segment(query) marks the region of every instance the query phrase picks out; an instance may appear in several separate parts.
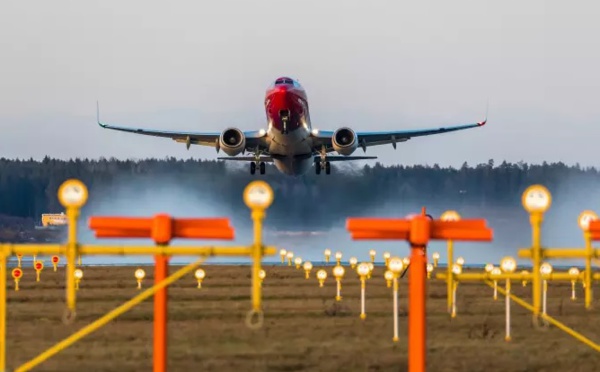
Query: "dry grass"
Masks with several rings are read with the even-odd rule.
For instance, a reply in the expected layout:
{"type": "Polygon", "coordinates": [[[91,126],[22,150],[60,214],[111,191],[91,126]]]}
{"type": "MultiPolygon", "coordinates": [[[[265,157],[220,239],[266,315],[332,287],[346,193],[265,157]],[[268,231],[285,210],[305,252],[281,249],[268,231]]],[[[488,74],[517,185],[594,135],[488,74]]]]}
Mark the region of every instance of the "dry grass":
{"type": "MultiPolygon", "coordinates": [[[[382,276],[382,268],[377,268],[372,279],[367,282],[367,320],[360,321],[360,286],[355,274],[347,272],[342,289],[343,300],[335,310],[335,283],[328,268],[329,276],[324,287],[319,289],[313,268],[310,280],[305,280],[303,271],[290,267],[268,266],[264,289],[265,326],[257,331],[246,329],[243,319],[250,306],[250,267],[206,265],[207,276],[200,291],[191,275],[170,287],[169,326],[169,371],[405,371],[407,366],[406,321],[406,278],[402,282],[400,292],[400,342],[392,344],[392,297],[382,276]]],[[[557,329],[533,330],[527,311],[513,304],[513,342],[504,342],[504,297],[493,302],[492,289],[483,284],[461,284],[458,293],[458,317],[451,320],[446,312],[445,283],[431,281],[429,289],[428,310],[428,371],[593,371],[599,368],[600,354],[557,329]]],[[[54,273],[48,264],[38,284],[33,269],[27,268],[17,293],[9,286],[7,355],[10,371],[138,293],[133,275],[135,267],[86,267],[78,296],[78,317],[74,325],[66,326],[60,322],[64,306],[64,270],[54,273]]],[[[146,302],[37,367],[38,371],[152,371],[152,300],[146,302]]],[[[585,311],[582,300],[570,301],[570,284],[550,283],[548,312],[598,342],[600,328],[597,311],[585,311]]],[[[527,300],[530,289],[515,283],[513,291],[527,300]]],[[[145,268],[147,273],[144,285],[149,287],[153,268],[145,268]]],[[[582,297],[581,285],[577,290],[582,297]]]]}

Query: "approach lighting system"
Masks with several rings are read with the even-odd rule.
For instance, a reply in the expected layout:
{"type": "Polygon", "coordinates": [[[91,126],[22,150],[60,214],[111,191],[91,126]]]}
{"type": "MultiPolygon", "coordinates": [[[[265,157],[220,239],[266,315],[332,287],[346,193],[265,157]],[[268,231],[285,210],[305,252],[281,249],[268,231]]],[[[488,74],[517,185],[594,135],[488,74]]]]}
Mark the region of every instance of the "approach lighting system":
{"type": "Polygon", "coordinates": [[[530,213],[544,213],[550,208],[552,201],[551,195],[548,189],[541,185],[533,185],[528,187],[525,191],[522,196],[522,204],[525,210],[530,213]]]}

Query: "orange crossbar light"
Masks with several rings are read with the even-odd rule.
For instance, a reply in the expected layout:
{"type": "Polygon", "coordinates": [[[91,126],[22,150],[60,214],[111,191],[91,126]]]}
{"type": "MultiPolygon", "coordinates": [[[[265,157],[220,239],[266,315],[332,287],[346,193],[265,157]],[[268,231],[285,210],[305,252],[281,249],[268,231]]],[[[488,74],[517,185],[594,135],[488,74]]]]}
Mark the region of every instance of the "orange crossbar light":
{"type": "Polygon", "coordinates": [[[588,229],[589,234],[590,232],[590,237],[592,241],[596,241],[600,240],[600,220],[593,220],[589,222],[588,229]]]}
{"type": "Polygon", "coordinates": [[[425,309],[426,289],[426,264],[427,258],[426,247],[430,240],[481,241],[491,241],[493,237],[493,231],[487,227],[485,219],[477,219],[453,221],[432,220],[427,215],[424,207],[421,215],[408,219],[358,218],[348,218],[347,223],[347,229],[351,234],[352,240],[407,240],[411,245],[411,250],[409,278],[409,323],[408,327],[409,335],[409,357],[408,362],[409,372],[420,372],[425,371],[426,362],[426,313],[425,309]]]}
{"type": "Polygon", "coordinates": [[[234,240],[234,231],[230,224],[229,218],[189,218],[177,219],[165,214],[158,214],[151,218],[123,217],[90,217],[89,222],[89,228],[95,231],[95,236],[99,238],[153,238],[157,244],[167,244],[174,238],[197,239],[213,239],[234,240]]]}
{"type": "MultiPolygon", "coordinates": [[[[88,224],[98,238],[152,238],[157,245],[168,245],[173,238],[198,239],[211,239],[234,240],[234,230],[231,226],[228,218],[184,218],[176,219],[167,214],[158,214],[150,218],[126,217],[90,217],[88,224]]],[[[154,325],[153,368],[154,372],[165,372],[167,364],[167,305],[168,299],[167,286],[156,292],[154,296],[154,325]]],[[[156,285],[168,277],[168,256],[155,255],[155,270],[154,275],[156,285]]]]}

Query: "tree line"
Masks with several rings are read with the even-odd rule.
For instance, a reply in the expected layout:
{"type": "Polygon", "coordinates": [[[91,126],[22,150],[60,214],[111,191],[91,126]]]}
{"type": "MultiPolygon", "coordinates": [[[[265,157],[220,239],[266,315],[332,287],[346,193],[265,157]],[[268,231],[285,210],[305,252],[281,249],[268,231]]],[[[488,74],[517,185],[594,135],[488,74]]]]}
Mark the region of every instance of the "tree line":
{"type": "Polygon", "coordinates": [[[520,195],[526,187],[535,183],[542,183],[554,193],[584,192],[582,188],[593,191],[600,180],[598,169],[558,163],[529,164],[504,162],[496,165],[492,159],[486,163],[470,165],[466,162],[459,168],[422,165],[408,166],[384,166],[378,163],[359,166],[347,164],[334,168],[331,175],[317,175],[311,172],[299,177],[290,177],[281,174],[270,164],[265,175],[250,175],[247,168],[220,161],[170,158],[163,159],[121,160],[112,158],[59,160],[46,157],[42,161],[0,158],[0,214],[5,225],[8,217],[19,218],[27,225],[38,223],[42,213],[59,213],[63,210],[56,196],[59,185],[66,179],[78,178],[86,184],[90,192],[90,200],[97,194],[119,193],[123,185],[133,184],[142,189],[151,189],[166,182],[176,185],[187,193],[208,196],[212,203],[219,203],[227,213],[244,208],[241,194],[247,183],[255,179],[264,179],[275,189],[276,201],[267,214],[283,225],[301,223],[308,226],[313,222],[320,223],[334,212],[342,216],[356,215],[364,211],[396,203],[407,203],[413,201],[435,203],[451,200],[462,205],[520,207],[520,195]]]}

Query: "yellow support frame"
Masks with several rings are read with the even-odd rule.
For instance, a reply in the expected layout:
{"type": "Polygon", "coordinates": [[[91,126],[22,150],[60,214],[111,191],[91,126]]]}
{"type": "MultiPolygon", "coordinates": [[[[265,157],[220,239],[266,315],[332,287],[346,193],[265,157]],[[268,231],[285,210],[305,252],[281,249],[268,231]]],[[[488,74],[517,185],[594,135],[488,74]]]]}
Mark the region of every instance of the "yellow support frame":
{"type": "Polygon", "coordinates": [[[262,257],[277,254],[277,247],[263,245],[262,236],[263,221],[266,209],[270,206],[273,200],[273,191],[265,181],[254,181],[247,185],[244,191],[244,201],[251,210],[251,215],[254,225],[254,240],[250,246],[183,246],[173,247],[162,245],[143,246],[109,245],[82,245],[77,242],[77,222],[80,215],[80,209],[87,200],[87,188],[79,180],[68,180],[60,186],[58,193],[60,202],[66,209],[68,224],[68,238],[66,244],[0,244],[0,372],[6,371],[6,291],[7,257],[19,254],[47,255],[52,254],[65,255],[67,259],[66,272],[66,310],[62,320],[66,323],[72,322],[76,314],[76,288],[75,269],[77,256],[81,260],[82,255],[131,255],[202,256],[199,260],[186,266],[159,283],[148,289],[89,325],[65,339],[30,361],[19,367],[16,371],[28,371],[85,336],[101,327],[194,269],[207,257],[222,256],[244,256],[252,258],[252,306],[245,323],[252,328],[261,327],[263,322],[261,303],[262,298],[260,273],[262,257]],[[251,322],[254,315],[258,315],[257,322],[251,322]]]}

